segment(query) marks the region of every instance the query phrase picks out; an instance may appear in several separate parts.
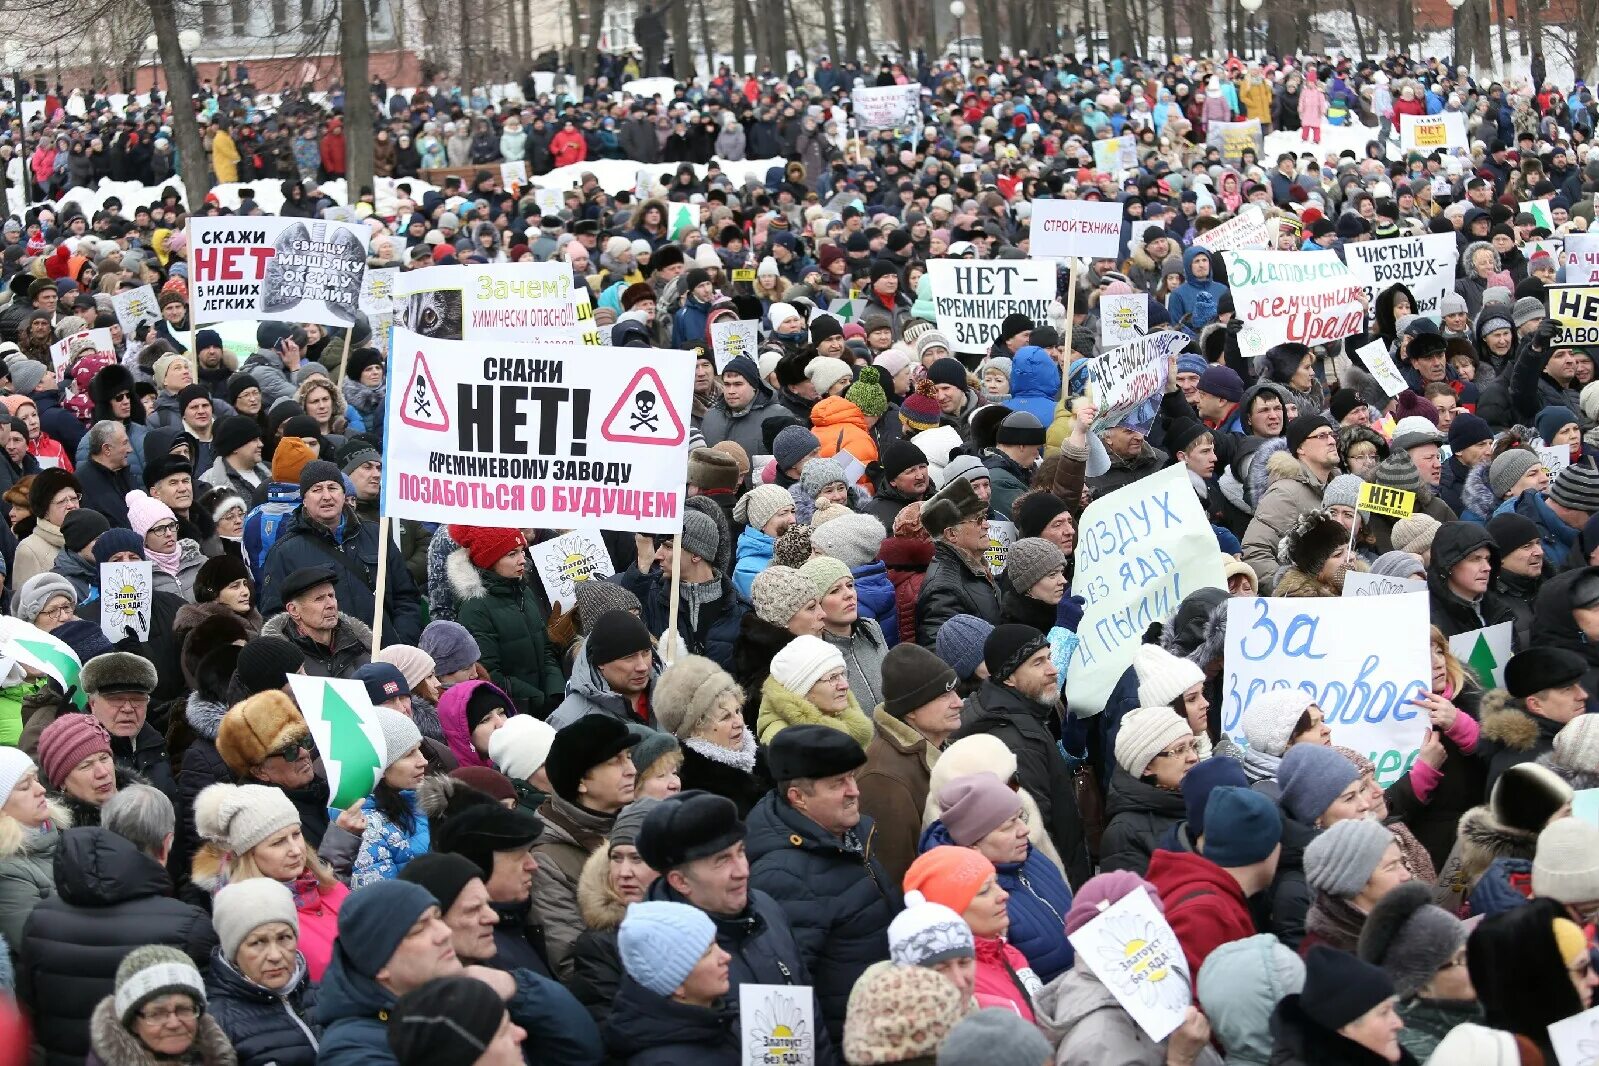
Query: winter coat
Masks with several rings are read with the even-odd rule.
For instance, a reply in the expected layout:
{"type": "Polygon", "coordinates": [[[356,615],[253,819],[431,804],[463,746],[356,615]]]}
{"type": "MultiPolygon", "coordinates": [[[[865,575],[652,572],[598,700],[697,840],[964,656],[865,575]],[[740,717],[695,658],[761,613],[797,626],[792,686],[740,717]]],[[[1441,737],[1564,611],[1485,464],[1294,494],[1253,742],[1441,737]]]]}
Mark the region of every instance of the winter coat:
{"type": "Polygon", "coordinates": [[[707,410],[699,427],[709,447],[726,440],[731,440],[740,445],[750,457],[766,453],[766,445],[763,439],[762,426],[768,419],[789,417],[787,410],[777,402],[770,389],[763,384],[756,384],[754,398],[748,407],[736,412],[729,409],[720,397],[707,410]]]}
{"type": "Polygon", "coordinates": [[[683,792],[698,788],[734,801],[741,819],[747,817],[750,810],[773,785],[765,760],[765,751],[755,746],[753,732],[747,731],[748,749],[754,756],[748,771],[736,760],[739,755],[697,738],[681,739],[683,762],[678,772],[683,792]]]}
{"type": "Polygon", "coordinates": [[[1264,591],[1268,582],[1272,580],[1278,567],[1277,552],[1280,543],[1303,512],[1320,510],[1324,485],[1318,482],[1309,469],[1285,451],[1273,453],[1267,461],[1267,474],[1270,479],[1269,486],[1257,502],[1254,514],[1242,538],[1243,558],[1254,569],[1264,591]]]}
{"type": "Polygon", "coordinates": [[[1109,467],[1106,473],[1086,479],[1086,484],[1095,498],[1111,493],[1159,470],[1166,466],[1169,458],[1166,453],[1152,446],[1145,439],[1138,455],[1128,458],[1111,454],[1109,467]]]}
{"type": "Polygon", "coordinates": [[[810,418],[813,430],[821,445],[820,456],[827,458],[835,457],[840,451],[846,451],[863,465],[869,465],[880,459],[878,445],[867,426],[865,416],[856,404],[842,396],[831,396],[820,399],[811,410],[810,418]]]}
{"type": "Polygon", "coordinates": [[[902,905],[899,886],[890,881],[875,855],[875,823],[865,815],[842,842],[772,792],[756,804],[747,821],[746,849],[750,863],[750,887],[769,894],[783,908],[819,997],[822,1021],[836,1044],[841,1044],[848,996],[856,980],[870,964],[888,957],[887,927],[902,905]]]}
{"type": "Polygon", "coordinates": [[[171,898],[171,880],[158,862],[115,833],[97,827],[71,829],[62,835],[55,862],[55,894],[39,903],[28,918],[18,948],[17,995],[32,1017],[35,1041],[45,1049],[47,1066],[80,1066],[89,1050],[88,1023],[97,1003],[114,992],[116,968],[130,951],[146,944],[164,944],[184,951],[204,975],[217,940],[208,915],[201,909],[171,898]]]}
{"type": "Polygon", "coordinates": [[[609,1015],[624,973],[619,954],[618,930],[628,905],[612,891],[608,881],[609,863],[609,847],[599,847],[585,861],[577,887],[578,907],[585,927],[572,946],[569,958],[571,972],[565,984],[600,1026],[609,1015]]]}
{"type": "MultiPolygon", "coordinates": [[[[393,1066],[397,1061],[386,1040],[386,1015],[397,999],[374,980],[353,970],[341,952],[336,954],[319,987],[314,1017],[324,1028],[316,1066],[393,1066]]],[[[597,1028],[577,1001],[562,985],[526,970],[511,970],[518,991],[505,1006],[513,1022],[536,1036],[538,1051],[550,1061],[575,1066],[595,1066],[603,1060],[597,1028]]]]}
{"type": "Polygon", "coordinates": [[[822,639],[840,652],[844,659],[852,696],[863,708],[876,706],[883,700],[881,669],[890,645],[876,621],[858,612],[859,616],[853,625],[849,636],[843,637],[823,632],[822,639]]]}
{"type": "Polygon", "coordinates": [[[846,706],[842,711],[834,713],[824,712],[802,696],[793,692],[769,675],[762,684],[760,705],[756,732],[760,744],[769,744],[778,731],[793,725],[822,725],[846,733],[864,750],[872,739],[873,729],[871,721],[862,710],[852,691],[849,695],[846,706]]]}
{"type": "MultiPolygon", "coordinates": [[[[1087,965],[1070,969],[1046,985],[1034,1000],[1036,1021],[1055,1048],[1054,1066],[1165,1066],[1167,1062],[1166,1041],[1153,1042],[1087,965]]],[[[1205,1047],[1194,1061],[1196,1066],[1219,1066],[1221,1060],[1212,1049],[1205,1047]]],[[[1175,971],[1168,971],[1167,979],[1182,980],[1175,971]]]]}
{"type": "Polygon", "coordinates": [[[1158,788],[1132,776],[1119,766],[1113,771],[1108,791],[1105,814],[1107,820],[1100,848],[1100,871],[1128,870],[1143,876],[1162,836],[1174,825],[1186,818],[1185,802],[1180,792],[1158,788]]]}
{"type": "Polygon", "coordinates": [[[566,683],[546,633],[546,621],[539,608],[538,597],[525,580],[518,581],[475,567],[465,548],[459,548],[448,557],[447,572],[450,587],[456,598],[456,620],[474,635],[480,650],[479,660],[497,686],[512,697],[518,707],[538,717],[544,717],[561,701],[566,683]]]}
{"type": "MultiPolygon", "coordinates": [[[[883,524],[886,534],[891,537],[893,533],[893,524],[900,512],[910,503],[929,498],[929,496],[913,498],[899,491],[884,481],[879,480],[874,497],[864,508],[864,512],[876,518],[883,524]]],[[[909,639],[909,630],[902,629],[902,639],[909,639]]]]}
{"type": "Polygon", "coordinates": [[[1014,689],[986,679],[963,707],[961,729],[953,736],[956,742],[969,736],[986,733],[1001,741],[1017,759],[1016,775],[1020,785],[1038,805],[1040,818],[1037,830],[1047,835],[1060,857],[1068,881],[1075,890],[1092,875],[1083,823],[1077,808],[1073,775],[1046,720],[1050,709],[1024,697],[1014,689]]]}
{"type": "Polygon", "coordinates": [[[1274,939],[1265,936],[1223,947],[1209,957],[1201,975],[1194,975],[1198,1000],[1211,1023],[1215,1042],[1226,1049],[1225,1066],[1267,1066],[1272,1052],[1270,1020],[1278,1002],[1291,988],[1283,981],[1291,975],[1283,972],[1280,961],[1273,957],[1280,947],[1274,939]]]}
{"type": "MultiPolygon", "coordinates": [[[[640,724],[656,728],[655,714],[652,707],[643,715],[637,703],[614,691],[587,654],[579,648],[572,666],[572,675],[565,686],[566,696],[546,720],[558,730],[589,714],[605,714],[631,725],[640,724]]],[[[652,674],[645,696],[646,705],[652,702],[654,685],[664,666],[658,655],[653,658],[652,674]]]]}
{"type": "Polygon", "coordinates": [[[262,636],[275,637],[287,640],[298,648],[305,657],[304,671],[307,675],[340,678],[350,678],[356,669],[370,662],[371,630],[362,622],[340,611],[333,634],[331,646],[304,634],[286,613],[273,615],[262,628],[262,636]]]}
{"type": "MultiPolygon", "coordinates": [[[[1481,757],[1482,743],[1479,731],[1478,747],[1467,755],[1450,734],[1439,732],[1447,754],[1440,771],[1441,778],[1424,804],[1417,799],[1409,771],[1386,791],[1390,817],[1400,819],[1426,851],[1435,871],[1441,870],[1455,842],[1459,820],[1465,811],[1479,803],[1486,794],[1487,762],[1481,757]]],[[[1446,694],[1461,713],[1481,722],[1481,704],[1485,695],[1472,681],[1464,691],[1446,694]]]]}
{"type": "Polygon", "coordinates": [[[585,928],[579,908],[579,883],[584,866],[591,855],[606,848],[606,839],[615,821],[614,816],[603,816],[552,795],[537,812],[546,829],[532,847],[539,866],[532,890],[533,903],[543,920],[548,961],[556,974],[564,979],[570,975],[571,963],[569,957],[572,946],[585,928]]]}
{"type": "Polygon", "coordinates": [[[1487,763],[1486,789],[1490,792],[1504,771],[1514,766],[1536,761],[1553,751],[1555,738],[1564,724],[1531,713],[1522,700],[1510,696],[1504,689],[1492,689],[1483,697],[1479,738],[1476,755],[1487,763]]]}
{"type": "Polygon", "coordinates": [[[14,957],[20,947],[25,922],[37,904],[55,891],[53,871],[54,860],[63,831],[73,825],[67,807],[54,800],[48,800],[48,822],[38,830],[30,831],[12,817],[0,812],[0,932],[14,957]]]}
{"type": "MultiPolygon", "coordinates": [[[[741,619],[750,606],[728,579],[718,577],[722,591],[718,599],[699,605],[697,620],[681,589],[678,616],[678,631],[685,652],[709,657],[724,669],[731,670],[741,619]]],[[[636,565],[611,579],[634,593],[642,604],[641,618],[648,630],[659,639],[666,629],[670,618],[670,570],[654,566],[647,572],[640,572],[636,565]]]]}
{"type": "Polygon", "coordinates": [[[262,408],[267,412],[284,399],[295,399],[298,386],[315,372],[324,372],[318,363],[310,359],[303,359],[299,368],[292,372],[287,369],[280,354],[272,349],[257,349],[244,362],[240,369],[257,381],[262,394],[262,408]]]}
{"type": "MultiPolygon", "coordinates": [[[[172,1060],[157,1057],[120,1021],[113,996],[109,995],[95,1007],[88,1026],[91,1049],[85,1061],[85,1066],[164,1066],[172,1060]]],[[[204,1013],[198,1017],[193,1042],[182,1062],[196,1066],[235,1066],[239,1061],[225,1034],[215,1019],[204,1013]]]]}
{"type": "Polygon", "coordinates": [[[1325,123],[1328,107],[1326,93],[1320,88],[1319,83],[1312,83],[1307,81],[1301,91],[1298,106],[1298,113],[1302,127],[1319,127],[1325,123]]]}
{"type": "Polygon", "coordinates": [[[1227,291],[1227,287],[1216,281],[1215,254],[1198,245],[1193,245],[1183,252],[1183,263],[1186,280],[1166,298],[1166,308],[1174,325],[1180,325],[1195,336],[1200,328],[1217,318],[1218,301],[1227,291]],[[1211,259],[1212,269],[1209,277],[1200,280],[1194,273],[1193,262],[1200,255],[1205,255],[1211,259]],[[1181,321],[1186,316],[1189,321],[1184,325],[1181,321]]]}
{"type": "Polygon", "coordinates": [[[377,525],[363,522],[347,508],[338,530],[330,532],[305,516],[303,507],[296,511],[267,553],[259,578],[262,614],[270,616],[283,610],[281,587],[290,574],[302,568],[332,565],[336,575],[335,586],[340,611],[370,627],[374,619],[376,574],[380,547],[389,554],[383,610],[384,645],[398,643],[416,645],[422,630],[419,592],[399,551],[392,542],[379,546],[377,525]]]}
{"type": "Polygon", "coordinates": [[[41,516],[36,516],[34,531],[17,544],[7,584],[14,589],[20,589],[29,580],[39,574],[50,572],[57,555],[64,547],[64,536],[59,528],[41,516]]]}
{"type": "Polygon", "coordinates": [[[1022,467],[996,448],[988,451],[982,457],[990,478],[990,513],[1001,515],[1009,515],[1016,499],[1030,489],[1032,470],[1022,467]]]}
{"type": "Polygon", "coordinates": [[[699,1066],[739,1066],[743,1056],[736,1000],[728,997],[716,1008],[693,1006],[648,991],[630,977],[624,977],[617,995],[616,1005],[602,1028],[605,1047],[612,1060],[631,1066],[682,1066],[691,1062],[699,1066]]]}
{"type": "Polygon", "coordinates": [[[999,590],[984,564],[974,568],[951,544],[940,540],[935,543],[933,560],[929,565],[918,598],[916,613],[916,641],[926,647],[934,647],[939,629],[957,614],[970,614],[980,618],[995,619],[1000,615],[999,590]]]}
{"type": "Polygon", "coordinates": [[[731,578],[740,595],[747,600],[751,597],[753,580],[771,564],[775,545],[774,538],[754,526],[746,526],[738,537],[735,555],[736,560],[731,578]]]}
{"type": "MultiPolygon", "coordinates": [[[[883,541],[878,553],[888,580],[893,586],[894,607],[901,639],[912,640],[915,635],[915,610],[926,571],[934,555],[933,541],[889,536],[883,541]]],[[[858,602],[864,603],[859,577],[857,577],[857,590],[858,602]]]]}
{"type": "Polygon", "coordinates": [[[241,1066],[315,1066],[321,1027],[311,1020],[315,1001],[315,991],[302,955],[297,971],[288,985],[278,990],[269,990],[247,978],[232,962],[223,956],[220,945],[213,953],[207,980],[207,1014],[219,1024],[236,1052],[241,1066]]]}
{"type": "MultiPolygon", "coordinates": [[[[1284,997],[1273,1014],[1271,1026],[1274,1039],[1271,1066],[1384,1066],[1388,1060],[1334,1031],[1329,1030],[1308,1018],[1300,1004],[1300,995],[1296,993],[1284,997]]],[[[1417,1066],[1417,1058],[1401,1043],[1401,1056],[1395,1066],[1417,1066]]]]}
{"type": "Polygon", "coordinates": [[[932,770],[940,752],[929,744],[926,738],[901,719],[895,718],[878,706],[871,715],[875,733],[866,748],[867,761],[857,774],[861,811],[872,818],[877,827],[877,858],[894,884],[902,884],[906,870],[919,852],[921,813],[928,800],[932,770]]]}
{"type": "Polygon", "coordinates": [[[1463,1023],[1482,1024],[1485,1016],[1481,1005],[1474,1001],[1440,1001],[1412,997],[1401,1001],[1395,1006],[1406,1027],[1399,1035],[1399,1043],[1419,1062],[1424,1062],[1430,1058],[1443,1038],[1455,1027],[1463,1023]]]}
{"type": "MultiPolygon", "coordinates": [[[[1540,641],[1579,654],[1590,664],[1582,679],[1583,688],[1588,692],[1587,710],[1590,714],[1599,710],[1599,645],[1587,639],[1577,625],[1572,614],[1572,589],[1576,582],[1590,576],[1599,576],[1599,567],[1583,566],[1557,575],[1547,582],[1539,592],[1534,603],[1534,631],[1538,633],[1540,641]]],[[[1546,569],[1550,566],[1546,556],[1546,569]]]]}
{"type": "Polygon", "coordinates": [[[360,848],[350,874],[350,887],[355,889],[384,880],[396,878],[411,860],[430,851],[430,822],[416,804],[414,791],[406,790],[399,794],[411,808],[415,827],[409,831],[379,811],[375,798],[369,796],[363,801],[361,809],[366,824],[361,836],[360,848]]]}
{"type": "Polygon", "coordinates": [[[227,703],[207,698],[199,692],[191,692],[185,701],[184,718],[196,737],[184,751],[176,781],[175,806],[179,814],[169,866],[181,879],[186,880],[191,860],[200,845],[194,822],[194,805],[199,794],[212,784],[234,782],[234,775],[217,750],[215,742],[221,719],[228,709],[227,703]]]}
{"type": "Polygon", "coordinates": [[[1529,519],[1538,527],[1545,556],[1545,573],[1554,573],[1570,564],[1582,562],[1579,531],[1566,524],[1547,504],[1544,494],[1534,490],[1529,490],[1498,505],[1492,515],[1515,513],[1529,519]]]}
{"type": "Polygon", "coordinates": [[[1157,851],[1152,858],[1145,878],[1157,891],[1163,903],[1167,919],[1183,948],[1191,980],[1197,973],[1211,951],[1222,944],[1254,935],[1257,931],[1245,897],[1237,881],[1218,865],[1193,853],[1157,851]]]}

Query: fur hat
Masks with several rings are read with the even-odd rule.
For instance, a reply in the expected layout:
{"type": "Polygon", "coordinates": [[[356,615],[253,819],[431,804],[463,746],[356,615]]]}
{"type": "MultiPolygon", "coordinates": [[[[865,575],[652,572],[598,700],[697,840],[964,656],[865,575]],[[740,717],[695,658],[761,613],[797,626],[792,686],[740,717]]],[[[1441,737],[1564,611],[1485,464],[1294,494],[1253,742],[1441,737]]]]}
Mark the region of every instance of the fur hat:
{"type": "Polygon", "coordinates": [[[921,514],[922,525],[935,540],[947,529],[963,521],[986,514],[988,510],[988,504],[978,496],[970,482],[963,477],[950,482],[924,503],[921,514]]]}
{"type": "Polygon", "coordinates": [[[1466,930],[1460,919],[1432,903],[1433,887],[1419,881],[1412,881],[1393,888],[1373,907],[1362,928],[1357,952],[1363,960],[1383,968],[1394,982],[1396,993],[1403,999],[1416,995],[1450,960],[1466,942],[1466,930]]]}
{"type": "Polygon", "coordinates": [[[1501,825],[1530,834],[1540,833],[1557,811],[1572,801],[1573,791],[1567,783],[1547,767],[1534,763],[1522,763],[1506,769],[1493,785],[1489,800],[1490,813],[1501,825]]]}
{"type": "Polygon", "coordinates": [[[150,695],[160,682],[155,667],[142,656],[126,652],[110,652],[95,657],[83,665],[79,678],[79,687],[89,696],[134,692],[150,695]]]}
{"type": "Polygon", "coordinates": [[[730,694],[739,705],[743,704],[744,694],[732,677],[712,660],[699,655],[687,655],[679,658],[663,671],[656,683],[652,700],[661,728],[682,740],[692,737],[701,727],[709,722],[718,702],[724,694],[730,694]]]}
{"type": "Polygon", "coordinates": [[[1338,549],[1348,543],[1349,531],[1325,510],[1303,512],[1285,537],[1287,556],[1294,567],[1313,578],[1317,576],[1325,564],[1338,549]]]}
{"type": "Polygon", "coordinates": [[[216,739],[217,751],[236,777],[244,778],[252,767],[259,765],[272,753],[281,749],[290,741],[309,737],[309,728],[295,704],[281,691],[269,690],[254,695],[234,705],[222,716],[216,739]]]}

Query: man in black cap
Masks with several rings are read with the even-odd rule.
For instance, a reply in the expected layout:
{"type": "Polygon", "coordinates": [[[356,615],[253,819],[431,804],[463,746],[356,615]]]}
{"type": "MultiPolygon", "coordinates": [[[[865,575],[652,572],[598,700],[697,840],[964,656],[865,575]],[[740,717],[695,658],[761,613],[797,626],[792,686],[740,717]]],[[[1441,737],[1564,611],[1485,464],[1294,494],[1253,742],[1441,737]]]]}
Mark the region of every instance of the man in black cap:
{"type": "Polygon", "coordinates": [[[845,345],[842,322],[835,316],[830,314],[819,315],[809,326],[812,342],[819,356],[844,359],[845,345]]]}
{"type": "MultiPolygon", "coordinates": [[[[570,975],[570,949],[586,927],[578,906],[578,883],[590,855],[605,843],[621,810],[635,798],[636,772],[629,754],[648,730],[632,730],[619,719],[603,714],[589,714],[557,731],[543,767],[555,793],[546,799],[537,812],[546,830],[533,849],[540,873],[533,887],[535,905],[545,924],[545,938],[549,959],[558,976],[570,975]]],[[[590,641],[604,628],[604,616],[590,641]]]]}
{"type": "Polygon", "coordinates": [[[93,554],[93,547],[98,538],[109,530],[109,521],[98,511],[88,507],[81,507],[67,513],[61,524],[63,547],[57,552],[52,571],[70,580],[77,594],[77,603],[85,603],[88,599],[91,591],[100,587],[99,564],[93,554]]]}
{"type": "Polygon", "coordinates": [[[588,715],[602,715],[621,722],[656,727],[651,693],[663,666],[654,651],[654,641],[646,624],[630,611],[609,611],[597,620],[574,663],[563,702],[549,715],[547,722],[558,731],[588,715]]]}
{"type": "MultiPolygon", "coordinates": [[[[750,887],[750,865],[745,848],[747,829],[731,799],[693,789],[670,798],[649,811],[635,841],[641,858],[659,875],[647,891],[647,899],[687,904],[704,912],[716,926],[716,940],[729,955],[730,998],[741,984],[812,984],[810,972],[783,908],[766,892],[750,887]]],[[[817,1064],[837,1063],[836,1052],[826,1030],[818,1030],[817,1064]]]]}
{"type": "Polygon", "coordinates": [[[927,456],[909,440],[895,439],[884,447],[879,462],[874,496],[866,506],[866,511],[882,523],[887,535],[893,535],[893,525],[900,511],[911,503],[927,499],[931,485],[927,456]]]}
{"type": "Polygon", "coordinates": [[[263,627],[262,635],[282,638],[294,644],[305,656],[305,673],[315,676],[352,678],[358,668],[371,661],[371,633],[365,624],[341,611],[333,566],[318,564],[296,570],[286,576],[279,585],[283,611],[269,619],[263,627]]]}
{"type": "Polygon", "coordinates": [[[1546,570],[1541,531],[1537,524],[1520,514],[1507,513],[1490,518],[1485,527],[1500,555],[1500,567],[1493,579],[1492,587],[1506,603],[1514,618],[1515,647],[1532,648],[1533,603],[1550,576],[1546,570]]]}
{"type": "Polygon", "coordinates": [[[217,458],[199,477],[206,486],[234,491],[248,504],[271,479],[270,468],[262,462],[263,448],[261,427],[255,419],[245,415],[232,415],[221,420],[213,432],[212,446],[217,458]]]}
{"type": "Polygon", "coordinates": [[[350,616],[370,628],[374,619],[378,551],[389,553],[383,604],[383,643],[415,645],[421,636],[420,594],[402,555],[392,541],[379,544],[377,523],[364,522],[349,508],[342,470],[330,461],[314,460],[305,464],[300,473],[301,502],[267,553],[261,572],[262,610],[267,616],[283,609],[286,599],[282,586],[287,575],[306,567],[332,564],[339,602],[350,616]]]}
{"type": "Polygon", "coordinates": [[[989,672],[963,712],[963,726],[954,739],[985,733],[1001,740],[1017,759],[1019,784],[1037,801],[1044,825],[1061,857],[1068,878],[1075,890],[1092,874],[1081,817],[1076,804],[1072,775],[1051,730],[1063,712],[1058,674],[1052,662],[1047,638],[1031,626],[1005,623],[994,628],[984,643],[983,660],[989,672]]]}
{"type": "MultiPolygon", "coordinates": [[[[1583,656],[1560,647],[1536,646],[1511,656],[1504,669],[1505,690],[1491,690],[1482,701],[1480,738],[1476,754],[1488,760],[1488,791],[1508,767],[1536,760],[1553,751],[1555,737],[1566,724],[1586,712],[1590,690],[1584,685],[1589,665],[1583,656]]],[[[1599,606],[1599,587],[1590,592],[1599,606]]],[[[1593,571],[1592,581],[1599,586],[1599,571],[1593,571]]],[[[1560,586],[1552,583],[1551,592],[1560,586]]]]}
{"type": "Polygon", "coordinates": [[[773,897],[786,913],[818,993],[823,1022],[836,1044],[841,1043],[848,996],[856,980],[870,964],[887,958],[887,926],[903,904],[898,885],[891,880],[873,854],[874,822],[861,814],[854,772],[866,762],[865,751],[843,731],[820,725],[796,725],[781,730],[768,745],[768,764],[777,786],[751,809],[747,844],[751,886],[773,897]]]}
{"type": "Polygon", "coordinates": [[[994,446],[983,453],[983,463],[990,473],[990,509],[997,514],[1008,515],[1017,498],[1030,488],[1032,473],[1045,444],[1046,430],[1038,417],[1028,411],[1016,411],[1003,417],[996,431],[994,446]]]}
{"type": "Polygon", "coordinates": [[[1297,468],[1291,476],[1275,476],[1260,500],[1242,539],[1244,561],[1252,566],[1263,585],[1274,578],[1278,566],[1277,555],[1279,544],[1302,514],[1320,509],[1325,487],[1338,470],[1340,460],[1336,432],[1326,418],[1318,414],[1304,413],[1291,420],[1286,427],[1287,454],[1297,468]]]}

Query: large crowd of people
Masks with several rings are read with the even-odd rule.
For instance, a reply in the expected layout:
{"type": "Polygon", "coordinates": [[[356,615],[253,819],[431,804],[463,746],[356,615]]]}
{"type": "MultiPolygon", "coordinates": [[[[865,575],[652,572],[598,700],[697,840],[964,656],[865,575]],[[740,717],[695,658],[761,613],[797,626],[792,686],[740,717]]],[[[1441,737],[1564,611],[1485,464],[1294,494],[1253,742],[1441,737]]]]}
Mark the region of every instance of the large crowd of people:
{"type": "MultiPolygon", "coordinates": [[[[0,759],[0,1060],[62,1066],[432,1066],[740,1064],[754,995],[787,985],[801,1010],[759,1019],[813,1064],[1555,1065],[1551,1025],[1594,1006],[1599,829],[1577,796],[1599,780],[1599,462],[1596,350],[1564,345],[1548,311],[1560,240],[1588,229],[1599,187],[1591,90],[1546,78],[1486,82],[1437,59],[1133,58],[807,66],[693,81],[652,99],[611,91],[632,69],[614,60],[577,92],[496,101],[441,85],[379,98],[378,196],[356,190],[374,267],[565,262],[614,346],[690,349],[696,357],[683,524],[676,537],[603,531],[615,576],[577,582],[572,608],[549,600],[528,549],[564,531],[379,520],[388,366],[372,329],[261,321],[244,352],[190,314],[184,199],[38,202],[0,228],[0,554],[5,572],[0,759]],[[1234,735],[1220,723],[1224,619],[1232,596],[1335,597],[1355,571],[1424,583],[1432,689],[1415,702],[1427,739],[1388,788],[1306,691],[1282,687],[1251,701],[1234,735]],[[1090,501],[1181,465],[1213,530],[1226,586],[1193,589],[1145,634],[1104,708],[1071,707],[1063,695],[1085,597],[1073,589],[1077,524],[1090,501]],[[1245,357],[1226,265],[1203,238],[1253,205],[1288,252],[1449,233],[1459,250],[1431,313],[1405,284],[1378,286],[1357,335],[1245,357]],[[1119,254],[1064,269],[1047,317],[1005,316],[989,351],[971,354],[938,327],[928,261],[1027,258],[1030,212],[1042,197],[1119,201],[1125,221],[1119,254]],[[1193,1003],[1177,1029],[1156,1041],[1070,937],[1119,901],[1144,892],[1174,932],[1193,1003]],[[1144,296],[1149,326],[1187,333],[1149,420],[1099,426],[1088,373],[1107,296],[1144,296]],[[369,795],[332,808],[327,768],[288,680],[300,674],[360,681],[383,743],[369,795]],[[524,160],[531,175],[603,158],[681,164],[654,187],[614,191],[583,173],[554,213],[492,164],[524,160]],[[916,127],[859,132],[847,111],[854,85],[920,85],[916,127]],[[151,563],[150,615],[135,629],[110,625],[102,564],[151,563]],[[1508,621],[1515,637],[1499,688],[1455,657],[1448,638],[1508,621]],[[1405,115],[1461,114],[1468,149],[1401,152],[1405,115]],[[1207,127],[1250,118],[1287,151],[1225,159],[1207,127]],[[759,350],[719,363],[709,329],[726,318],[759,320],[759,350]],[[1365,483],[1415,494],[1411,516],[1393,520],[1356,508],[1365,483]],[[161,316],[124,333],[112,297],[148,283],[161,316]],[[1409,388],[1391,397],[1361,350],[1385,347],[1409,388]],[[1093,143],[1118,135],[1136,146],[1115,174],[1096,168],[1093,143]],[[1000,574],[988,558],[992,519],[1015,525],[1000,574]],[[1339,126],[1364,129],[1359,151],[1322,145],[1339,126]],[[744,159],[775,161],[766,176],[730,177],[744,159]],[[425,168],[482,167],[434,186],[425,168]]],[[[174,172],[168,108],[60,92],[0,145],[31,200],[112,179],[156,183],[174,172]]],[[[335,206],[321,184],[345,173],[341,116],[297,95],[264,109],[242,78],[202,94],[209,170],[218,184],[281,182],[282,214],[310,219],[335,206]]],[[[236,209],[197,195],[200,214],[260,213],[247,186],[236,209]]]]}

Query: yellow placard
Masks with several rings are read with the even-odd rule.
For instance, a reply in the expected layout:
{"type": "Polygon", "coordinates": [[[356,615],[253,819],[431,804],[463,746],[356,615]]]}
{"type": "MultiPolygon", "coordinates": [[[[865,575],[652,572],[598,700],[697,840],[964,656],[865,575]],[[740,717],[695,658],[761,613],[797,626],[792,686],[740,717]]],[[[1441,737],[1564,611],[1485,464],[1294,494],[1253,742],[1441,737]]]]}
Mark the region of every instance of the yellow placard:
{"type": "Polygon", "coordinates": [[[758,273],[752,268],[739,268],[732,271],[732,280],[735,282],[754,282],[758,273]]]}
{"type": "Polygon", "coordinates": [[[1556,335],[1550,341],[1553,347],[1599,344],[1599,286],[1575,285],[1548,286],[1547,293],[1549,316],[1557,325],[1556,335]]]}
{"type": "Polygon", "coordinates": [[[1413,513],[1415,502],[1415,493],[1372,483],[1364,483],[1360,491],[1356,510],[1366,511],[1398,519],[1407,518],[1413,513]]]}
{"type": "Polygon", "coordinates": [[[1448,140],[1448,130],[1444,123],[1440,120],[1435,122],[1424,122],[1418,121],[1414,129],[1414,140],[1416,149],[1447,148],[1448,140]]]}

